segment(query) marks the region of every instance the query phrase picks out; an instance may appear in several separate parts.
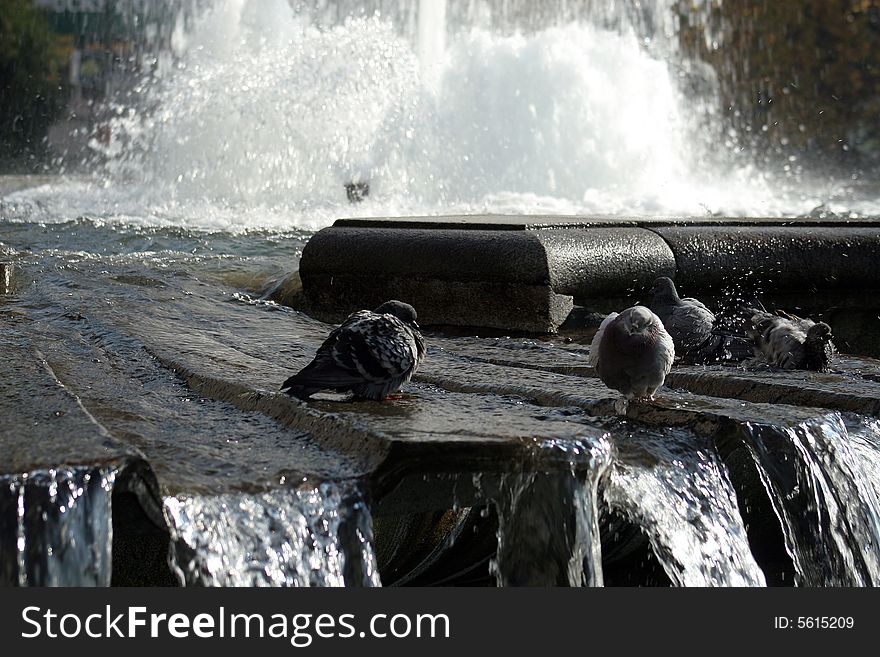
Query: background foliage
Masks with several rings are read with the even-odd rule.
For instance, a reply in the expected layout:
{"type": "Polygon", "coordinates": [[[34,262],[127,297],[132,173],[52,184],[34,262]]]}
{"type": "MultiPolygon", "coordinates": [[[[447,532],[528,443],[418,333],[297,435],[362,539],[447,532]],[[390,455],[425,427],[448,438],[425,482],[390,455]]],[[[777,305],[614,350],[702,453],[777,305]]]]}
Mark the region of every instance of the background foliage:
{"type": "Polygon", "coordinates": [[[34,8],[28,0],[0,0],[0,162],[30,162],[35,165],[45,149],[45,137],[49,126],[61,109],[64,96],[59,73],[64,64],[63,56],[58,49],[44,13],[34,8]]]}
{"type": "Polygon", "coordinates": [[[747,133],[752,146],[782,153],[798,151],[822,153],[838,160],[880,162],[880,2],[873,0],[710,0],[709,13],[692,2],[679,2],[680,36],[686,51],[710,63],[718,75],[722,107],[740,133],[747,133]]]}

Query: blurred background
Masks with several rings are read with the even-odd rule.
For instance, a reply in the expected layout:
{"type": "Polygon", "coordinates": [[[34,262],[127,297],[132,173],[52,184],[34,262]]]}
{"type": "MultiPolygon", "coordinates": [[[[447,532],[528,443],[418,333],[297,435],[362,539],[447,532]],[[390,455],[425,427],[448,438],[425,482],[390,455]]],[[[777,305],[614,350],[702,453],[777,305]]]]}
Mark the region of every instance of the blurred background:
{"type": "Polygon", "coordinates": [[[880,165],[880,0],[419,0],[0,0],[0,172],[83,175],[116,190],[93,198],[89,210],[108,215],[167,211],[169,201],[192,210],[184,225],[213,227],[205,207],[249,213],[257,205],[271,210],[240,222],[244,227],[321,227],[341,213],[390,215],[462,212],[763,215],[878,214],[880,199],[876,173],[880,165]],[[137,196],[137,209],[124,205],[137,196]]]}
{"type": "MultiPolygon", "coordinates": [[[[729,139],[778,156],[799,153],[821,154],[837,163],[855,167],[877,164],[880,154],[880,5],[877,0],[680,0],[665,7],[678,47],[676,65],[699,63],[711,68],[718,92],[716,112],[725,118],[719,124],[729,139]]],[[[173,53],[174,35],[208,3],[195,0],[1,0],[0,21],[0,163],[4,170],[41,170],[59,165],[58,158],[64,155],[68,163],[85,157],[88,138],[109,139],[100,117],[109,100],[132,89],[155,70],[163,53],[173,53]]],[[[626,5],[641,28],[657,42],[664,25],[644,25],[655,11],[650,0],[626,2],[554,1],[538,3],[510,0],[503,2],[448,2],[447,30],[489,22],[499,31],[529,31],[594,16],[602,6],[626,5]]],[[[415,22],[418,2],[339,2],[315,2],[311,9],[328,20],[331,14],[371,15],[377,13],[397,18],[396,25],[403,32],[415,22]]]]}

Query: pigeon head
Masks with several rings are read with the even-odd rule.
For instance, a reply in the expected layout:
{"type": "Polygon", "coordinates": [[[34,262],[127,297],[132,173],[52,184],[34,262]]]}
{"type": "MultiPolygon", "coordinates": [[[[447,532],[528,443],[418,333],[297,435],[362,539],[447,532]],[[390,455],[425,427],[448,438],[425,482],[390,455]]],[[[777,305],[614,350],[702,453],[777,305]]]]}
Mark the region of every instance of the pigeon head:
{"type": "Polygon", "coordinates": [[[679,297],[674,282],[668,277],[658,277],[654,282],[651,291],[655,302],[660,303],[672,303],[678,301],[679,297]]]}
{"type": "Polygon", "coordinates": [[[416,310],[410,304],[395,300],[390,300],[380,305],[374,312],[378,314],[391,314],[405,323],[417,326],[416,322],[417,318],[416,310]]]}
{"type": "Polygon", "coordinates": [[[653,332],[655,316],[648,308],[641,306],[634,306],[621,313],[623,328],[628,335],[647,335],[653,332]]]}
{"type": "Polygon", "coordinates": [[[818,322],[809,328],[807,332],[807,339],[812,341],[829,342],[833,339],[831,328],[826,322],[818,322]]]}

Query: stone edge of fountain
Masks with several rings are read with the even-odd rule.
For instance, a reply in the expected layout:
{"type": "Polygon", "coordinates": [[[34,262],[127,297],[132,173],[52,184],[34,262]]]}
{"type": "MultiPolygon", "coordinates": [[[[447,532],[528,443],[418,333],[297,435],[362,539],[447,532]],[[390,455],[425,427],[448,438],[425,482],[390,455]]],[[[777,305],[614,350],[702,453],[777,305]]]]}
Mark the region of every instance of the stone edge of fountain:
{"type": "Polygon", "coordinates": [[[784,291],[807,287],[811,291],[876,287],[876,258],[880,250],[880,219],[693,218],[565,217],[477,215],[468,216],[341,219],[314,235],[304,249],[300,266],[304,310],[320,319],[337,322],[354,309],[376,306],[389,298],[402,298],[417,306],[422,324],[479,327],[534,333],[556,332],[576,304],[601,308],[644,290],[656,276],[668,275],[687,285],[689,295],[722,288],[732,280],[756,281],[764,290],[784,291]]]}

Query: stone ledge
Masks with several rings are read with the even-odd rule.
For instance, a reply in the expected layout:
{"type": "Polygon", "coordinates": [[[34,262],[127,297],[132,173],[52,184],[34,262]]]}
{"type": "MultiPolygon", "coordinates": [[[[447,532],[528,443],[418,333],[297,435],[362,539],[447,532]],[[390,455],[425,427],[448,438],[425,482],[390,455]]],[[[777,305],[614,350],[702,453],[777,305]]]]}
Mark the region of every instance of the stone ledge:
{"type": "Polygon", "coordinates": [[[880,227],[860,226],[795,226],[755,225],[750,227],[736,226],[715,227],[697,226],[661,227],[654,231],[666,241],[674,254],[678,281],[695,288],[722,287],[733,277],[741,281],[758,281],[764,289],[788,289],[805,286],[815,289],[852,285],[878,285],[878,264],[880,260],[880,227]]]}
{"type": "Polygon", "coordinates": [[[424,324],[457,325],[536,333],[556,332],[573,302],[594,307],[642,300],[655,276],[670,275],[687,286],[688,295],[739,283],[770,293],[807,287],[812,291],[849,287],[880,287],[876,273],[880,252],[880,219],[703,218],[571,217],[481,215],[437,217],[344,219],[317,233],[305,246],[300,266],[306,310],[325,321],[338,321],[355,308],[374,307],[392,296],[406,300],[417,307],[424,324]]]}
{"type": "Polygon", "coordinates": [[[447,230],[384,228],[349,228],[335,226],[318,232],[306,245],[299,267],[307,306],[311,314],[325,321],[339,321],[355,309],[377,306],[389,298],[405,299],[417,306],[421,323],[481,326],[503,329],[514,326],[523,331],[552,332],[564,321],[572,307],[572,298],[557,293],[552,288],[545,247],[535,233],[486,230],[447,230]]]}
{"type": "Polygon", "coordinates": [[[359,227],[412,228],[482,230],[530,230],[554,228],[615,227],[639,227],[651,229],[668,226],[753,226],[757,225],[819,227],[841,227],[845,226],[880,227],[880,217],[855,217],[831,216],[820,218],[798,217],[734,217],[712,216],[651,216],[594,215],[584,216],[562,215],[515,215],[481,214],[477,215],[448,215],[405,217],[370,217],[342,218],[333,223],[338,227],[359,227]]]}

